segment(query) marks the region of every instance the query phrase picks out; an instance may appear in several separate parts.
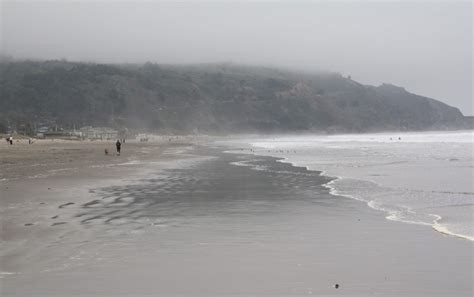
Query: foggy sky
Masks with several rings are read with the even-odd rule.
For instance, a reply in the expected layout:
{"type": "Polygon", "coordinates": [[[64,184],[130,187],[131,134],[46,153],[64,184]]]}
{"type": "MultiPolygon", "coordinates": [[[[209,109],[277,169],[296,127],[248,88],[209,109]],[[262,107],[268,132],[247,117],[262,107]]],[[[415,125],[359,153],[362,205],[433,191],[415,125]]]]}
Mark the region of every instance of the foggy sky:
{"type": "Polygon", "coordinates": [[[435,98],[459,108],[466,115],[474,114],[472,99],[473,38],[472,27],[472,2],[434,1],[380,1],[376,2],[358,1],[309,1],[305,2],[285,1],[276,2],[268,1],[213,2],[195,1],[176,2],[166,1],[117,2],[111,0],[95,1],[15,1],[1,0],[1,51],[18,58],[61,59],[113,63],[134,62],[181,63],[230,62],[310,70],[328,70],[352,76],[354,80],[375,86],[385,82],[405,87],[408,91],[435,98]]]}

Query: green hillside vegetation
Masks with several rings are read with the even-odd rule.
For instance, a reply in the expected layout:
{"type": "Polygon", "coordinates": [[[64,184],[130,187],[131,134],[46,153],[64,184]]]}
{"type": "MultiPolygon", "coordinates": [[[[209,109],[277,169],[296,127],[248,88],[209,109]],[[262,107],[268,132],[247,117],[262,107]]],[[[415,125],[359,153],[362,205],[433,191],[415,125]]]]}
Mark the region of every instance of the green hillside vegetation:
{"type": "Polygon", "coordinates": [[[141,65],[110,65],[61,61],[51,61],[39,62],[31,61],[13,62],[0,62],[0,129],[6,130],[7,126],[26,127],[30,129],[39,123],[52,123],[68,128],[90,125],[133,129],[159,133],[207,133],[321,131],[338,132],[362,132],[388,130],[419,130],[464,128],[465,118],[459,110],[438,101],[409,93],[402,88],[386,84],[376,87],[363,85],[336,73],[300,73],[269,68],[223,64],[191,65],[187,66],[147,64],[141,65]]]}

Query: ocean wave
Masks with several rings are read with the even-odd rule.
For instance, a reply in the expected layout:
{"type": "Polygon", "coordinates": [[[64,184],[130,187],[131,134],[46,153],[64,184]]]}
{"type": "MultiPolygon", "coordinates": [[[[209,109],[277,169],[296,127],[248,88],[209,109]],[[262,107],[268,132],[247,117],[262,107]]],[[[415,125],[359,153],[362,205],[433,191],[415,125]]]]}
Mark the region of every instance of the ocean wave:
{"type": "MultiPolygon", "coordinates": [[[[317,172],[321,175],[332,179],[322,186],[326,187],[331,195],[344,197],[363,202],[369,207],[375,210],[380,211],[386,214],[385,218],[388,220],[417,225],[428,226],[440,233],[472,241],[474,241],[474,237],[451,230],[449,226],[441,223],[442,217],[438,214],[420,212],[411,207],[404,205],[391,205],[381,203],[367,196],[358,194],[355,189],[351,194],[350,191],[341,189],[338,185],[348,180],[352,180],[357,182],[357,179],[351,179],[340,176],[334,176],[325,171],[318,170],[309,166],[302,166],[301,162],[295,162],[286,157],[282,159],[279,155],[277,162],[287,163],[295,167],[301,167],[305,168],[309,171],[317,172]]],[[[268,170],[268,168],[262,168],[257,165],[251,163],[251,161],[236,161],[232,165],[249,167],[255,170],[268,170]]],[[[454,194],[468,196],[474,195],[468,191],[430,191],[428,192],[443,194],[454,194]]],[[[250,152],[244,152],[247,154],[259,156],[269,156],[268,152],[263,151],[257,149],[250,152]]],[[[389,189],[373,181],[365,180],[359,180],[358,183],[372,183],[372,185],[365,187],[384,188],[389,189]]],[[[384,164],[403,164],[408,162],[388,162],[384,164]]],[[[229,151],[229,153],[242,153],[242,151],[229,151]]],[[[410,190],[413,194],[417,190],[410,190]]],[[[442,207],[450,207],[450,205],[445,205],[442,207]]],[[[428,193],[425,191],[419,191],[417,192],[428,193]]],[[[404,191],[402,189],[397,191],[404,191]]]]}
{"type": "Polygon", "coordinates": [[[443,219],[442,217],[438,215],[433,215],[437,217],[434,221],[432,228],[436,231],[443,234],[452,236],[468,240],[474,242],[474,237],[463,234],[458,233],[451,230],[445,225],[438,223],[443,219]]]}
{"type": "MultiPolygon", "coordinates": [[[[408,207],[404,207],[404,209],[398,210],[385,206],[383,206],[373,200],[366,200],[355,195],[343,193],[337,189],[337,182],[344,179],[341,177],[336,177],[328,175],[324,171],[320,174],[334,179],[322,186],[328,188],[331,195],[344,197],[356,200],[361,202],[365,202],[372,209],[388,214],[384,217],[388,220],[417,225],[429,226],[436,231],[443,234],[468,240],[474,242],[474,237],[468,235],[455,232],[449,229],[447,225],[439,223],[443,218],[437,214],[427,214],[427,216],[431,218],[429,221],[424,221],[420,219],[408,219],[406,214],[410,213],[412,217],[419,218],[421,214],[408,207]]],[[[461,192],[455,194],[461,194],[470,195],[473,193],[467,193],[461,192]]],[[[447,192],[440,191],[440,193],[447,193],[451,194],[452,192],[447,192]]],[[[294,165],[291,161],[287,162],[294,165]]]]}
{"type": "Polygon", "coordinates": [[[17,272],[13,272],[5,271],[0,271],[0,279],[5,278],[7,276],[13,275],[17,275],[21,273],[17,272]]]}

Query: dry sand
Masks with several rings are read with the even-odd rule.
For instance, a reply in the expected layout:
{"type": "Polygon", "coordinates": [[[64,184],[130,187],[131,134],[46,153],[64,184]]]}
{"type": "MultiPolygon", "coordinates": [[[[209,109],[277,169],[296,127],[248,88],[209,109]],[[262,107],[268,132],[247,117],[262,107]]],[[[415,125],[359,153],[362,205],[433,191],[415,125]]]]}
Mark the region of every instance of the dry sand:
{"type": "Polygon", "coordinates": [[[442,235],[425,227],[387,221],[381,214],[356,201],[330,195],[322,185],[329,180],[316,173],[277,162],[272,158],[222,153],[220,149],[162,141],[158,143],[132,143],[124,145],[122,156],[103,156],[103,143],[37,143],[35,147],[2,148],[2,164],[9,169],[0,185],[2,192],[2,254],[0,282],[2,296],[270,296],[473,296],[473,246],[471,242],[442,235]],[[232,165],[243,161],[250,161],[255,167],[232,165]],[[44,164],[29,168],[28,164],[44,164]]]}

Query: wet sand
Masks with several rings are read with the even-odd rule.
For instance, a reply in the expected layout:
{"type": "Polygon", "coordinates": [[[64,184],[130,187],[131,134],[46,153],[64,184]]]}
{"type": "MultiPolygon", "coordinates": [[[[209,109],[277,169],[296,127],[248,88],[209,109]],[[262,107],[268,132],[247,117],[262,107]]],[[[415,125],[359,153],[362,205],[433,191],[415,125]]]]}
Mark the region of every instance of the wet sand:
{"type": "Polygon", "coordinates": [[[102,166],[101,156],[90,162],[101,166],[37,178],[2,181],[2,229],[1,296],[256,296],[300,296],[304,295],[333,296],[473,296],[473,243],[427,231],[425,227],[387,221],[381,214],[356,201],[330,195],[323,184],[330,181],[317,173],[278,162],[274,158],[222,153],[221,149],[189,145],[155,144],[144,157],[140,155],[148,147],[137,143],[135,159],[128,159],[128,165],[119,165],[122,161],[102,166]]]}
{"type": "Polygon", "coordinates": [[[157,141],[145,143],[130,141],[122,145],[121,155],[116,154],[114,142],[96,141],[40,140],[29,146],[27,140],[15,141],[13,146],[8,145],[0,146],[0,186],[1,196],[0,205],[1,241],[0,284],[2,279],[23,270],[27,271],[33,266],[30,258],[49,248],[50,244],[61,238],[67,233],[72,233],[78,231],[72,220],[77,210],[97,196],[92,189],[113,184],[132,183],[148,175],[150,168],[158,168],[176,159],[179,153],[181,159],[187,159],[185,152],[192,146],[192,142],[183,139],[171,142],[166,139],[161,139],[157,141]],[[106,147],[109,152],[108,156],[103,152],[106,147]]]}

